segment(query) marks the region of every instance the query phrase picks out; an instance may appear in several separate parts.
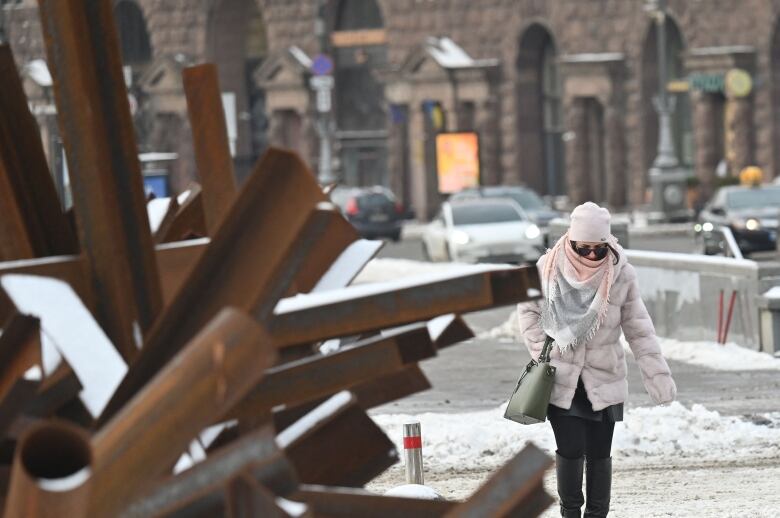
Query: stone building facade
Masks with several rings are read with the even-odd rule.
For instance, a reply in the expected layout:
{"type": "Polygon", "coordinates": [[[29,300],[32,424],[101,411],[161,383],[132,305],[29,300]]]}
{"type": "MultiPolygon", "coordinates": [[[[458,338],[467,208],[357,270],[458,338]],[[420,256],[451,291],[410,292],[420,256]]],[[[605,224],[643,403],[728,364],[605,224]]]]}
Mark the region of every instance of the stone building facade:
{"type": "MultiPolygon", "coordinates": [[[[309,87],[311,61],[321,48],[314,34],[315,19],[322,13],[330,36],[325,51],[335,59],[334,131],[336,138],[336,169],[347,184],[387,184],[424,219],[433,216],[442,199],[435,177],[434,135],[443,131],[477,131],[483,184],[527,184],[543,194],[566,195],[575,203],[589,198],[619,208],[647,203],[648,171],[656,152],[659,128],[652,100],[658,90],[657,23],[644,8],[647,0],[324,0],[321,12],[317,0],[120,0],[115,2],[126,62],[131,59],[132,91],[138,104],[139,144],[143,150],[177,152],[180,156],[172,175],[173,188],[182,189],[195,174],[179,72],[183,66],[209,60],[219,64],[221,85],[235,116],[233,139],[238,172],[242,175],[267,144],[297,148],[316,170],[318,153],[314,98],[309,87]]],[[[780,0],[668,0],[666,55],[670,77],[667,87],[676,100],[673,138],[679,161],[693,171],[698,191],[706,198],[721,180],[716,177],[717,169],[733,176],[745,165],[760,165],[769,179],[780,172],[780,0]],[[728,78],[735,69],[750,79],[750,88],[730,88],[728,78]]],[[[4,0],[5,28],[21,69],[44,55],[34,0],[4,0]]],[[[46,91],[31,87],[30,95],[45,100],[46,91]]]]}

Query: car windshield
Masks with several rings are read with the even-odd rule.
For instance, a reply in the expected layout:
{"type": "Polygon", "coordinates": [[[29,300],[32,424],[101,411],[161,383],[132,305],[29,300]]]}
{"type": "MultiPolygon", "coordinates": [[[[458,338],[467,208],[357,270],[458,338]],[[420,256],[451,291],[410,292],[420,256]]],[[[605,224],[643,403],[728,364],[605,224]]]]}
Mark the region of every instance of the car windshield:
{"type": "Polygon", "coordinates": [[[513,191],[505,194],[507,197],[511,197],[513,199],[524,209],[541,209],[546,207],[543,201],[535,192],[523,190],[524,191],[513,191]]]}
{"type": "Polygon", "coordinates": [[[751,208],[776,207],[780,207],[780,188],[762,188],[760,189],[749,189],[734,191],[727,194],[726,203],[729,209],[739,210],[751,208]]]}
{"type": "Polygon", "coordinates": [[[522,215],[511,204],[482,204],[452,205],[453,223],[456,226],[496,223],[524,221],[522,215]]]}

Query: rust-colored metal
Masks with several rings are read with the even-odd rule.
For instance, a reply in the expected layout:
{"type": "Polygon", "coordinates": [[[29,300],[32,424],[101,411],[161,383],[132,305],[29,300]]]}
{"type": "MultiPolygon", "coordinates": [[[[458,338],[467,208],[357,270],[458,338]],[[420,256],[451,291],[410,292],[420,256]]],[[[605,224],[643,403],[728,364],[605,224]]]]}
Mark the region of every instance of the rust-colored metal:
{"type": "Polygon", "coordinates": [[[294,271],[290,272],[291,262],[284,264],[310,217],[311,210],[323,196],[313,175],[294,153],[271,148],[266,153],[249,179],[185,283],[149,336],[138,358],[115,393],[100,421],[105,422],[177,353],[181,348],[221,307],[230,306],[247,311],[257,318],[258,309],[270,311],[294,278],[294,271]]]}
{"type": "Polygon", "coordinates": [[[0,44],[0,215],[0,261],[78,253],[78,242],[62,210],[53,181],[48,168],[38,126],[30,111],[10,46],[6,44],[0,44]]]}
{"type": "Polygon", "coordinates": [[[453,509],[447,514],[447,518],[468,518],[475,517],[494,518],[516,516],[536,516],[554,501],[544,492],[542,483],[545,472],[553,463],[552,459],[533,444],[529,444],[508,462],[476,491],[467,501],[453,509]],[[536,514],[518,514],[519,509],[530,511],[536,509],[536,514]]]}
{"type": "Polygon", "coordinates": [[[432,387],[430,382],[417,364],[412,364],[399,371],[364,382],[350,388],[355,395],[360,406],[366,410],[427,390],[432,387]]]}
{"type": "Polygon", "coordinates": [[[451,314],[442,316],[429,321],[428,325],[434,345],[439,349],[445,348],[470,339],[475,336],[472,330],[460,315],[451,314]]]}
{"type": "Polygon", "coordinates": [[[166,307],[173,300],[176,294],[191,273],[201,255],[209,244],[209,238],[183,241],[158,245],[156,249],[156,255],[161,278],[164,300],[166,307]]]}
{"type": "Polygon", "coordinates": [[[224,309],[181,351],[175,361],[169,363],[107,424],[93,438],[96,477],[89,516],[113,516],[150,487],[186,448],[190,440],[228,408],[237,403],[258,380],[275,359],[275,352],[270,339],[263,329],[249,317],[233,309],[224,309]]]}
{"type": "Polygon", "coordinates": [[[188,188],[189,194],[185,200],[181,203],[175,217],[159,229],[155,238],[157,242],[166,243],[201,237],[209,235],[206,224],[203,202],[203,193],[200,185],[193,183],[188,188]]]}
{"type": "Polygon", "coordinates": [[[110,0],[39,0],[41,23],[49,66],[52,74],[59,126],[67,156],[80,240],[88,266],[91,286],[100,302],[95,309],[98,320],[126,361],[133,359],[137,351],[134,335],[134,325],[145,331],[151,327],[162,308],[162,299],[145,202],[138,153],[122,70],[113,4],[110,0]]]}
{"type": "Polygon", "coordinates": [[[352,286],[341,291],[343,295],[334,303],[330,294],[312,295],[298,300],[284,301],[276,311],[270,327],[278,346],[292,345],[365,332],[430,319],[443,314],[475,311],[530,300],[528,288],[539,288],[538,274],[535,266],[514,268],[486,270],[475,273],[467,273],[445,277],[431,277],[435,280],[395,285],[386,282],[379,289],[368,286],[352,286]]]}
{"type": "Polygon", "coordinates": [[[280,365],[269,369],[265,376],[231,412],[231,417],[239,419],[270,411],[278,405],[294,406],[329,396],[337,392],[384,375],[394,373],[410,363],[435,356],[436,350],[431,341],[426,326],[420,323],[416,328],[391,336],[376,337],[324,356],[316,356],[280,365]]]}
{"type": "Polygon", "coordinates": [[[157,228],[153,233],[153,242],[157,245],[164,242],[163,236],[164,236],[175,220],[180,208],[176,195],[169,198],[167,209],[157,228]]]}
{"type": "Polygon", "coordinates": [[[225,516],[231,518],[255,517],[274,518],[290,518],[294,517],[309,518],[313,517],[307,506],[290,502],[289,505],[295,507],[294,514],[288,513],[284,506],[283,501],[262,485],[247,475],[243,474],[234,479],[228,486],[226,493],[226,505],[225,516]]]}
{"type": "Polygon", "coordinates": [[[21,378],[15,380],[6,390],[4,395],[0,400],[0,437],[4,436],[19,414],[25,411],[28,406],[34,399],[38,391],[40,382],[27,380],[21,378]]]}
{"type": "Polygon", "coordinates": [[[313,510],[316,516],[326,516],[330,518],[350,518],[361,517],[384,518],[396,518],[400,516],[412,518],[439,518],[455,507],[458,503],[452,501],[382,496],[362,489],[303,484],[300,488],[291,498],[297,501],[307,503],[313,510]]]}
{"type": "Polygon", "coordinates": [[[5,506],[4,518],[45,518],[57,516],[72,518],[89,517],[87,510],[92,482],[92,455],[88,434],[82,429],[63,421],[38,422],[26,431],[16,448],[9,489],[5,506]]]}
{"type": "Polygon", "coordinates": [[[294,281],[286,294],[309,293],[317,284],[330,267],[349,246],[360,238],[355,229],[338,211],[335,207],[329,207],[322,205],[322,210],[329,211],[331,216],[327,218],[326,226],[310,238],[317,241],[307,244],[308,252],[304,257],[296,273],[294,281]]]}
{"type": "Polygon", "coordinates": [[[302,418],[300,423],[293,424],[277,436],[277,441],[295,468],[302,483],[361,487],[398,461],[398,453],[391,441],[358,404],[354,396],[345,392],[334,396],[302,418]]]}
{"type": "MultiPolygon", "coordinates": [[[[88,287],[86,269],[86,264],[82,257],[70,255],[36,259],[0,262],[0,274],[15,273],[51,277],[59,279],[69,284],[79,296],[84,304],[90,309],[94,309],[94,299],[88,287]]],[[[155,249],[156,260],[160,274],[165,303],[168,304],[192,270],[209,243],[207,238],[157,245],[155,249]]],[[[9,301],[0,292],[0,322],[13,315],[13,308],[9,301]]]]}
{"type": "Polygon", "coordinates": [[[143,496],[120,514],[122,518],[143,518],[173,513],[185,508],[207,495],[220,491],[232,479],[244,472],[251,473],[257,480],[277,494],[288,494],[297,488],[297,479],[292,467],[276,446],[272,428],[260,428],[242,437],[211,454],[206,460],[177,475],[168,477],[157,483],[151,491],[143,496]]]}
{"type": "Polygon", "coordinates": [[[198,174],[203,190],[203,206],[208,233],[213,233],[233,202],[237,194],[237,189],[230,148],[216,64],[204,64],[184,69],[182,73],[183,84],[187,101],[187,107],[193,138],[193,143],[198,174]]]}
{"type": "Polygon", "coordinates": [[[83,387],[75,373],[67,363],[63,362],[55,369],[54,372],[44,378],[39,387],[35,398],[26,409],[26,414],[41,417],[49,417],[53,416],[66,405],[78,398],[79,394],[83,387]]]}
{"type": "Polygon", "coordinates": [[[17,380],[22,378],[27,370],[41,362],[40,336],[40,320],[34,317],[14,312],[12,318],[5,322],[0,339],[0,400],[5,399],[11,387],[15,384],[17,380]]]}

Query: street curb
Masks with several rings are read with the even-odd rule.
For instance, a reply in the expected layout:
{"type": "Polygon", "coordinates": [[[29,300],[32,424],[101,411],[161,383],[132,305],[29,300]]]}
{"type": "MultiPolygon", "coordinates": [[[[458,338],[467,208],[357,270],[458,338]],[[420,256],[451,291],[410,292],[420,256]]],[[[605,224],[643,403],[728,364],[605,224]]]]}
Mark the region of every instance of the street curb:
{"type": "MultiPolygon", "coordinates": [[[[645,237],[660,236],[685,236],[694,234],[693,223],[689,223],[662,224],[642,226],[629,226],[629,236],[645,237]]],[[[401,236],[403,240],[418,240],[422,238],[427,223],[422,223],[418,221],[404,223],[401,236]]]]}

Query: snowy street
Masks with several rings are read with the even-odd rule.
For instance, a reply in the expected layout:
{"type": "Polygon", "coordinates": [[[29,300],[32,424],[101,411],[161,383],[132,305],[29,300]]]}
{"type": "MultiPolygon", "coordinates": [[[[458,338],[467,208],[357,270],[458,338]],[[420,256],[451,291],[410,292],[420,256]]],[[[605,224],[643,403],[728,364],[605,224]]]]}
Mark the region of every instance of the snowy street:
{"type": "MultiPolygon", "coordinates": [[[[714,342],[681,342],[663,338],[661,344],[678,386],[678,401],[665,407],[653,406],[642,385],[638,370],[629,351],[629,394],[624,421],[616,426],[613,449],[615,475],[611,516],[776,516],[780,506],[777,482],[780,478],[780,360],[733,344],[719,345],[714,342]]],[[[438,357],[422,364],[434,388],[427,391],[373,410],[372,415],[401,449],[402,423],[419,419],[422,428],[426,483],[447,498],[464,499],[529,440],[553,455],[555,444],[549,423],[524,426],[502,419],[503,407],[516,382],[516,375],[530,359],[523,345],[514,337],[512,308],[506,307],[465,316],[478,338],[442,350],[438,357]]],[[[384,258],[370,264],[357,281],[368,282],[399,275],[431,271],[436,265],[384,258]]],[[[404,483],[403,465],[399,463],[368,487],[378,493],[404,483]]],[[[548,472],[545,483],[549,494],[555,495],[554,470],[548,472]]],[[[549,517],[559,515],[554,505],[543,515],[549,517]]]]}

